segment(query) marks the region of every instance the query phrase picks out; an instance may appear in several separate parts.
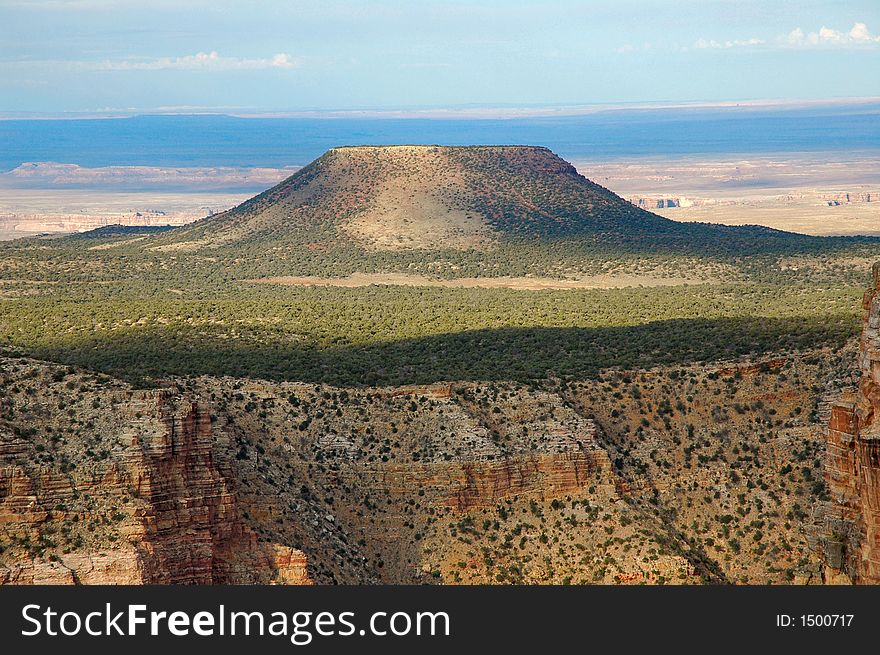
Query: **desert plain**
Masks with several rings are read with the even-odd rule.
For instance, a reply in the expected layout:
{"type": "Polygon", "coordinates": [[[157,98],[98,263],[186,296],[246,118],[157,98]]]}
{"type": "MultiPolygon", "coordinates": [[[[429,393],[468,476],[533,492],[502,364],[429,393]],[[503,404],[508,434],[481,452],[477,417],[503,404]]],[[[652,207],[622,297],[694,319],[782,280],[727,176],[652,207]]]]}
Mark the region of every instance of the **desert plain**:
{"type": "Polygon", "coordinates": [[[855,154],[831,156],[827,153],[804,153],[792,155],[692,157],[688,158],[653,158],[623,161],[574,161],[579,172],[637,205],[672,220],[687,222],[704,222],[740,225],[756,224],[777,229],[820,236],[880,234],[880,163],[875,156],[855,154]]]}
{"type": "MultiPolygon", "coordinates": [[[[593,161],[575,159],[577,171],[640,207],[675,221],[755,225],[819,236],[880,234],[880,163],[874,155],[856,153],[831,157],[826,152],[757,156],[726,155],[593,161]]],[[[69,164],[41,163],[24,165],[0,174],[0,241],[36,235],[56,235],[85,231],[108,225],[183,225],[232,207],[292,174],[298,167],[272,168],[172,168],[129,166],[90,168],[69,164]]],[[[601,280],[595,286],[606,286],[601,280]]]]}

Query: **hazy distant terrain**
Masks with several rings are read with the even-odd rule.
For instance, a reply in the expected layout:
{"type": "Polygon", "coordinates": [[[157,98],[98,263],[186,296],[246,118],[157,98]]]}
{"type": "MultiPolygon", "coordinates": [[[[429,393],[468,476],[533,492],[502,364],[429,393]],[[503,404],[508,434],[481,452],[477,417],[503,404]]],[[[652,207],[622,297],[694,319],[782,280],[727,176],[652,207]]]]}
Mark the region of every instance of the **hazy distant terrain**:
{"type": "Polygon", "coordinates": [[[134,225],[182,225],[235,206],[254,194],[292,174],[297,168],[176,167],[112,166],[91,168],[70,164],[44,162],[23,164],[0,175],[0,241],[43,233],[56,234],[84,231],[111,224],[134,225]]]}
{"type": "Polygon", "coordinates": [[[0,171],[13,169],[25,162],[46,161],[75,163],[87,167],[117,166],[212,167],[283,167],[306,164],[333,147],[344,145],[422,144],[471,145],[481,144],[544,145],[569,161],[623,161],[647,157],[712,157],[734,153],[749,157],[763,153],[850,153],[880,149],[880,102],[862,102],[803,106],[701,106],[614,108],[581,115],[492,119],[441,119],[356,117],[338,118],[237,117],[225,115],[141,115],[115,119],[40,120],[0,120],[0,171]]]}
{"type": "Polygon", "coordinates": [[[331,147],[347,144],[542,144],[575,164],[581,174],[649,210],[675,220],[738,224],[754,223],[812,234],[878,234],[875,205],[858,199],[880,191],[880,132],[876,102],[837,105],[596,108],[580,115],[514,116],[505,119],[389,117],[239,117],[219,115],[132,116],[128,118],[60,120],[0,120],[0,240],[35,234],[80,231],[113,223],[179,225],[229,208],[284,179],[331,147]],[[666,208],[666,201],[674,199],[684,207],[666,208]]]}
{"type": "MultiPolygon", "coordinates": [[[[880,158],[868,155],[777,154],[740,157],[633,158],[626,161],[575,161],[578,171],[638,206],[672,220],[743,225],[754,224],[812,235],[880,235],[880,158]]],[[[139,225],[181,225],[228,209],[291,175],[300,167],[270,168],[121,166],[91,167],[44,162],[21,165],[0,175],[0,240],[45,233],[55,234],[82,231],[110,224],[139,225]]]]}
{"type": "Polygon", "coordinates": [[[880,157],[865,155],[803,153],[796,155],[776,155],[670,158],[635,159],[625,162],[576,162],[580,172],[643,208],[674,220],[720,223],[731,225],[757,224],[779,229],[817,235],[880,234],[880,157]]]}
{"type": "Polygon", "coordinates": [[[154,191],[150,192],[126,192],[107,190],[64,189],[1,189],[0,194],[0,241],[45,233],[52,234],[79,232],[113,224],[134,225],[182,225],[232,207],[247,198],[247,194],[154,191]]]}

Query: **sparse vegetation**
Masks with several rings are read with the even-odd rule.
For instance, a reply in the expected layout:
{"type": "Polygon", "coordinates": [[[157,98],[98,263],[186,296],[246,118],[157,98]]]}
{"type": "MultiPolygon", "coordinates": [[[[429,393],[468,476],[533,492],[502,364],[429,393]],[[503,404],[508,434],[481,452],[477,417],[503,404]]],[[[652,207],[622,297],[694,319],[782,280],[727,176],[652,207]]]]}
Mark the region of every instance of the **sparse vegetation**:
{"type": "Polygon", "coordinates": [[[103,497],[81,488],[117,469],[152,431],[163,429],[156,403],[133,403],[132,387],[162,387],[174,402],[200,401],[210,407],[214,454],[235,480],[242,517],[262,541],[304,548],[314,577],[325,582],[593,583],[782,582],[817,563],[805,534],[811,506],[829,493],[822,478],[819,427],[826,418],[821,399],[849,383],[865,268],[858,261],[879,249],[873,240],[796,237],[759,229],[735,230],[702,225],[678,226],[631,207],[539,150],[500,152],[455,150],[447,156],[470,176],[439,181],[437,203],[482,216],[493,238],[477,247],[379,248],[347,229],[389,173],[405,174],[379,158],[331,154],[239,209],[180,230],[151,234],[133,243],[117,232],[0,245],[0,429],[5,470],[51,471],[72,490],[49,501],[41,527],[0,532],[0,560],[61,557],[68,552],[111,548],[136,531],[146,500],[124,482],[103,497]],[[525,291],[506,289],[411,287],[314,288],[253,285],[246,280],[269,275],[343,275],[356,271],[397,271],[438,277],[634,273],[698,275],[706,284],[605,290],[525,291]],[[491,476],[512,462],[518,474],[491,476]],[[482,479],[509,480],[508,487],[480,484],[482,479]],[[494,194],[480,185],[495,180],[494,194]]]}

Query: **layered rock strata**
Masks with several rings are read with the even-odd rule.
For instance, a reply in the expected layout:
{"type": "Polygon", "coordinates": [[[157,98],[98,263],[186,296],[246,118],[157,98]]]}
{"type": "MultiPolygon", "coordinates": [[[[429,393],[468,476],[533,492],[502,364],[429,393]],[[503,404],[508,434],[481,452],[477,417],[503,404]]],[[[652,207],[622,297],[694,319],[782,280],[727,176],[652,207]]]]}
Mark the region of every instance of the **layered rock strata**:
{"type": "Polygon", "coordinates": [[[846,395],[832,407],[827,439],[826,478],[832,500],[824,506],[822,545],[826,581],[862,584],[880,584],[880,423],[877,419],[880,408],[880,264],[875,264],[873,270],[873,287],[866,292],[863,303],[864,322],[858,359],[861,376],[858,392],[846,395]]]}
{"type": "Polygon", "coordinates": [[[59,468],[22,466],[21,458],[33,455],[34,441],[6,435],[0,441],[0,531],[21,543],[52,544],[48,535],[74,524],[104,525],[116,521],[113,547],[92,553],[78,549],[42,558],[38,547],[31,558],[0,563],[0,583],[39,584],[174,584],[260,583],[308,584],[309,580],[304,553],[290,546],[260,542],[256,533],[241,520],[227,464],[218,457],[210,413],[204,404],[184,401],[165,391],[132,392],[121,412],[128,414],[129,431],[117,438],[117,451],[95,466],[66,471],[59,468]],[[108,501],[120,506],[108,517],[104,511],[108,501]],[[99,500],[89,506],[82,498],[99,500]]]}

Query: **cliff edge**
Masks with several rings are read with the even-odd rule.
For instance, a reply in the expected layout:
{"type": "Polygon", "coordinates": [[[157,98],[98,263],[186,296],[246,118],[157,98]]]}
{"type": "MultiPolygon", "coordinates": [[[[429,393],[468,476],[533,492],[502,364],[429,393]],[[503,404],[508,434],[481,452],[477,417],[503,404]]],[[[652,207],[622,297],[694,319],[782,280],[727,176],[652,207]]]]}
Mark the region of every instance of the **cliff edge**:
{"type": "Polygon", "coordinates": [[[833,406],[828,432],[825,473],[832,499],[825,504],[822,540],[825,582],[834,583],[880,584],[880,423],[877,419],[880,412],[880,262],[873,265],[873,287],[866,292],[863,303],[864,317],[858,359],[861,376],[858,391],[845,396],[833,406]]]}

